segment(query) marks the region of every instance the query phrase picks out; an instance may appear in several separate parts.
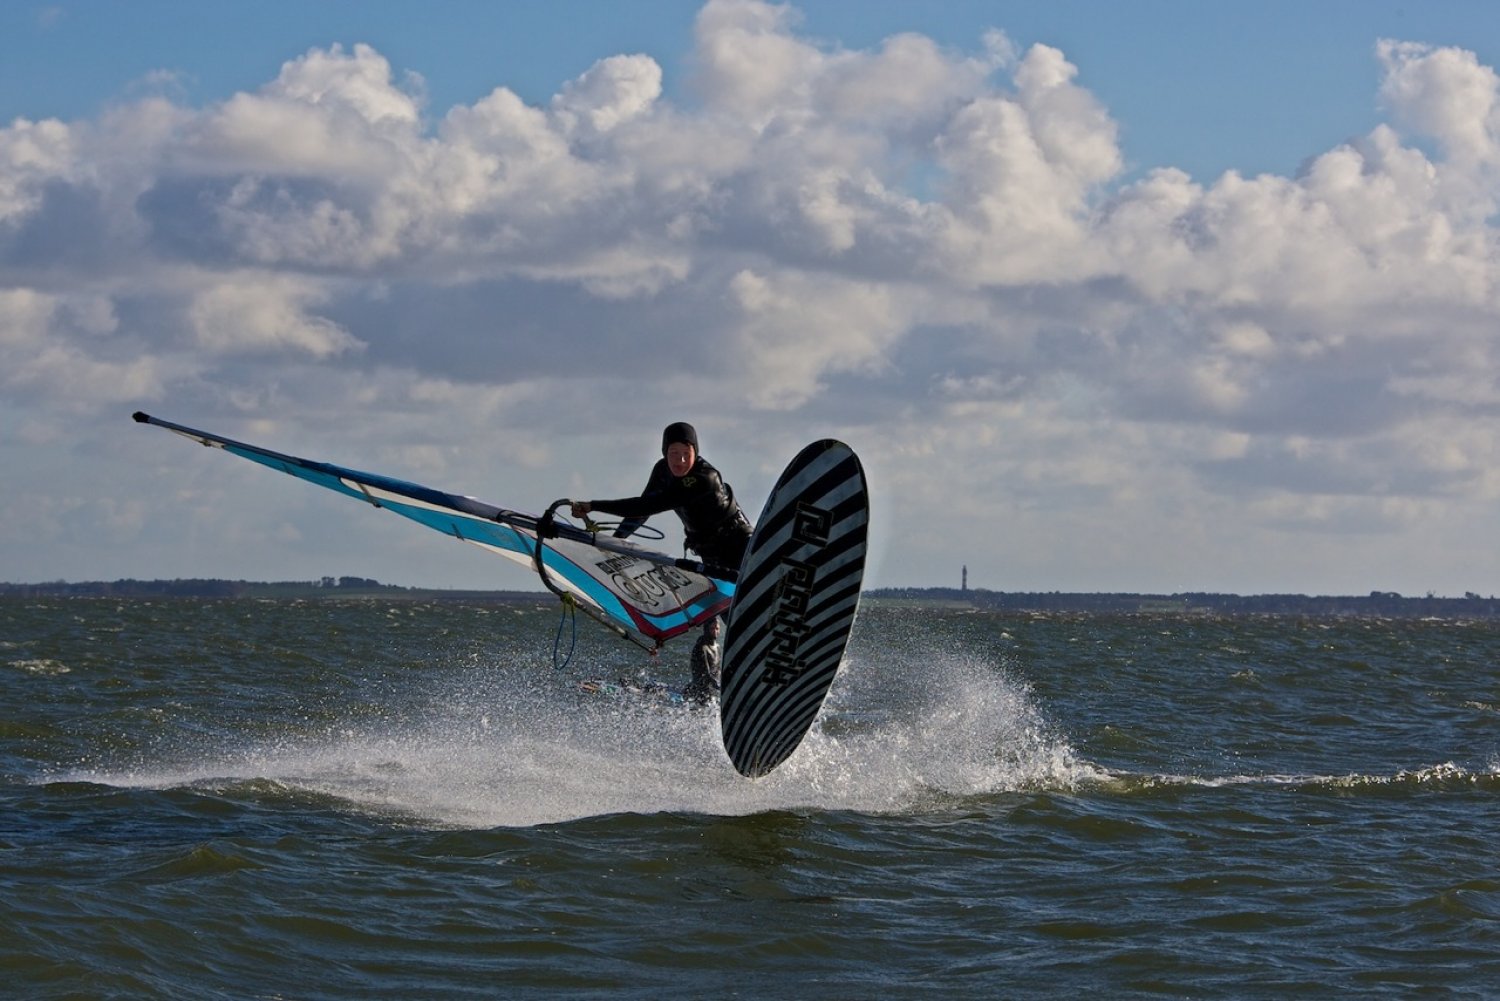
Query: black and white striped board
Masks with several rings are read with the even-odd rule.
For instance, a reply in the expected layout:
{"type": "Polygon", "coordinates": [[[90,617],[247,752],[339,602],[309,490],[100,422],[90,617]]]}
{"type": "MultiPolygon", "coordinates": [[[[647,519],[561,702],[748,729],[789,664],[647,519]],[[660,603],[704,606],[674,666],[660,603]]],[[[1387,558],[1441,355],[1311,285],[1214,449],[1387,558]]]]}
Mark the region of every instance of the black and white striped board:
{"type": "Polygon", "coordinates": [[[752,778],[765,775],[792,755],[814,721],[837,672],[857,611],[867,546],[868,496],[863,470],[855,453],[841,441],[821,440],[806,447],[786,468],[773,490],[758,521],[741,567],[724,639],[720,704],[721,728],[726,752],[739,772],[752,778]]]}

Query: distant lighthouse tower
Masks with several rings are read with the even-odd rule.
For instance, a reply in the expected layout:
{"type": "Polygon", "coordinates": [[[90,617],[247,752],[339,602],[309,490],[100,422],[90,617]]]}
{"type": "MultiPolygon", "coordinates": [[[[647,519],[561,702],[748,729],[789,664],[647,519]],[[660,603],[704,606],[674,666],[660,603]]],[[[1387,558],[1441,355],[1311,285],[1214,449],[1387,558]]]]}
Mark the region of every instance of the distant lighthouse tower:
{"type": "Polygon", "coordinates": [[[961,591],[967,592],[968,588],[967,577],[967,566],[963,564],[962,571],[962,582],[961,591]]]}

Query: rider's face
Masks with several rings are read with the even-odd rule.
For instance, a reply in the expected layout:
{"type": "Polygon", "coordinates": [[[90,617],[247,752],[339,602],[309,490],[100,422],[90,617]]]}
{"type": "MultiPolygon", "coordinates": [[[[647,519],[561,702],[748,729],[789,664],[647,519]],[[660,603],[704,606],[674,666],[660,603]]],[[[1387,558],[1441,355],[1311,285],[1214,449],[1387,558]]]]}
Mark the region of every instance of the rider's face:
{"type": "Polygon", "coordinates": [[[672,476],[679,478],[685,476],[695,463],[697,457],[695,448],[691,444],[674,442],[668,446],[665,456],[672,476]]]}

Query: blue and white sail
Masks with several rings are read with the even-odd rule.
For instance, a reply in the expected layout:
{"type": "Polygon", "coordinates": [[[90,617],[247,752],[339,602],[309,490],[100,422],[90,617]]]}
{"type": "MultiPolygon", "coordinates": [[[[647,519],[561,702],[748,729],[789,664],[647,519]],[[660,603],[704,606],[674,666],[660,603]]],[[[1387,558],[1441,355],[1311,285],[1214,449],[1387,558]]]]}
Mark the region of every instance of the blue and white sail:
{"type": "Polygon", "coordinates": [[[451,494],[410,482],[284,454],[137,413],[132,416],[138,422],[154,425],[399,515],[532,568],[550,590],[577,598],[579,607],[649,650],[729,608],[736,584],[704,573],[701,565],[567,524],[556,524],[550,519],[504,509],[464,496],[451,494]]]}

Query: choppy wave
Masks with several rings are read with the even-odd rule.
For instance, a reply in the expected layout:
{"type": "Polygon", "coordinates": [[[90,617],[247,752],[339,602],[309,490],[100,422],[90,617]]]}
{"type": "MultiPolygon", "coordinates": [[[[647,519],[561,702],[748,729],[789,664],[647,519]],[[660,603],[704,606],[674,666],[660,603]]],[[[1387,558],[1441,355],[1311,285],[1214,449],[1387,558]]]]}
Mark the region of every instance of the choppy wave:
{"type": "Polygon", "coordinates": [[[1241,774],[1224,776],[1118,773],[1103,768],[1090,776],[1100,787],[1129,793],[1188,788],[1216,789],[1234,787],[1260,787],[1332,793],[1429,792],[1460,791],[1500,791],[1500,766],[1492,764],[1487,768],[1469,769],[1449,761],[1431,765],[1399,770],[1388,774],[1241,774]]]}
{"type": "MultiPolygon", "coordinates": [[[[824,714],[795,756],[765,779],[743,780],[724,758],[714,715],[583,695],[549,658],[554,617],[442,605],[391,608],[325,603],[58,603],[0,608],[0,792],[8,822],[0,833],[0,927],[7,939],[7,983],[21,996],[215,997],[493,996],[497,986],[536,996],[698,997],[751,989],[779,997],[818,983],[853,996],[1336,996],[1347,994],[1490,996],[1497,975],[1493,924],[1500,908],[1489,834],[1500,824],[1500,741],[1493,724],[1500,629],[1479,625],[1118,617],[1016,617],[879,610],[863,619],[824,714]]],[[[605,676],[641,669],[640,662],[582,636],[577,662],[605,676]]],[[[647,669],[669,678],[686,665],[666,659],[647,669]]]]}

